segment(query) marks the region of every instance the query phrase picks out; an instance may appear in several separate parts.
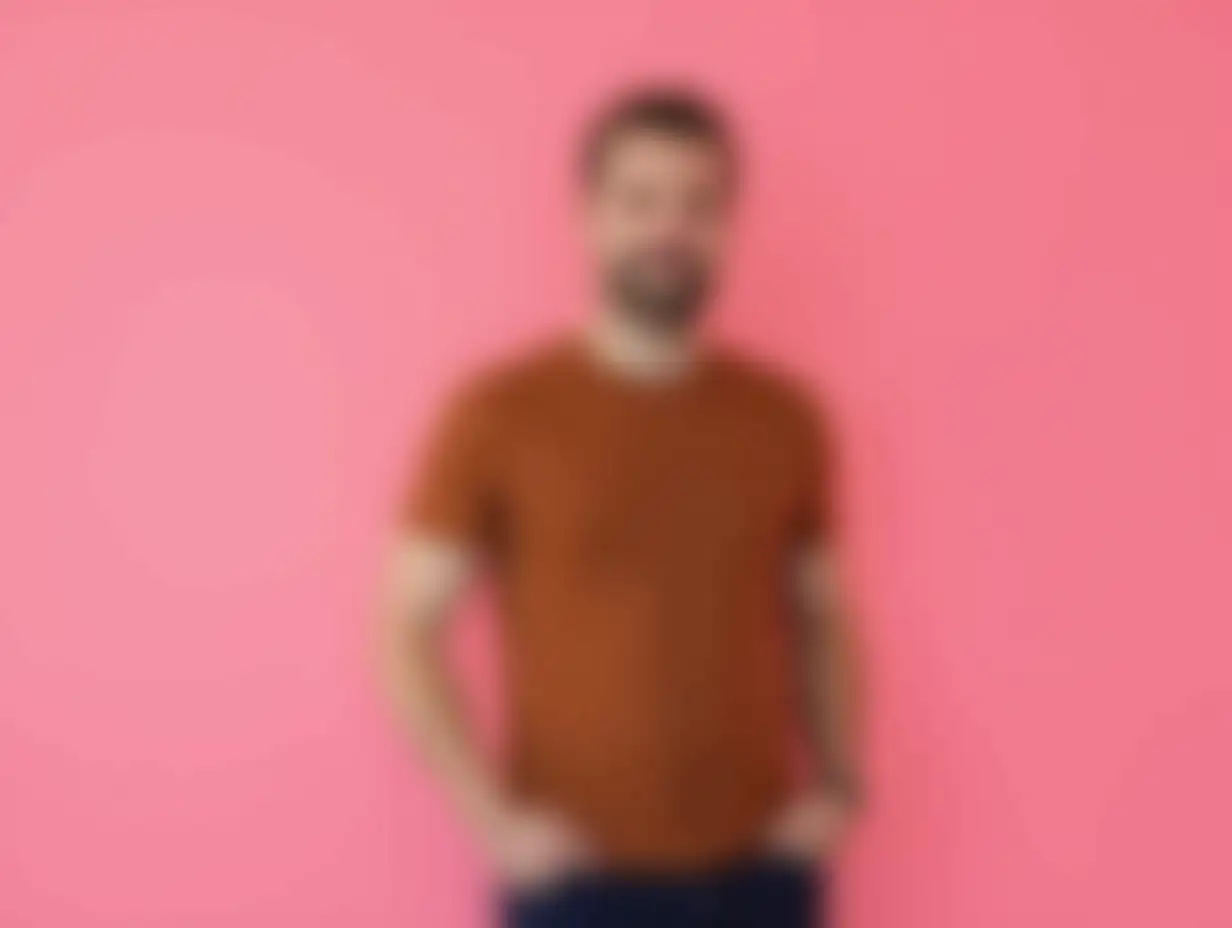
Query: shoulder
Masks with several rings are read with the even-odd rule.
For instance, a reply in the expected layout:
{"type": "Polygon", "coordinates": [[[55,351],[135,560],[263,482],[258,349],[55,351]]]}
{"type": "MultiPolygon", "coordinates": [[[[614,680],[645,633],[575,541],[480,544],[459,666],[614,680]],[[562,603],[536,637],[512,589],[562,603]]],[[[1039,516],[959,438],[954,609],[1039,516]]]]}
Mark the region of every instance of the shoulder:
{"type": "Polygon", "coordinates": [[[555,390],[565,370],[560,347],[555,341],[520,349],[487,363],[467,375],[455,386],[447,403],[447,418],[462,418],[481,424],[486,428],[496,428],[518,418],[555,390]]]}
{"type": "Polygon", "coordinates": [[[821,475],[830,475],[838,466],[841,450],[818,388],[806,379],[770,362],[740,354],[727,353],[722,362],[731,398],[725,402],[745,409],[744,422],[755,420],[760,440],[766,447],[775,449],[789,458],[793,472],[803,474],[806,482],[811,484],[821,475]]]}
{"type": "Polygon", "coordinates": [[[759,414],[795,427],[812,428],[820,423],[819,400],[816,390],[798,376],[789,372],[783,367],[763,358],[725,348],[716,350],[715,359],[724,389],[731,399],[751,408],[759,414]]]}

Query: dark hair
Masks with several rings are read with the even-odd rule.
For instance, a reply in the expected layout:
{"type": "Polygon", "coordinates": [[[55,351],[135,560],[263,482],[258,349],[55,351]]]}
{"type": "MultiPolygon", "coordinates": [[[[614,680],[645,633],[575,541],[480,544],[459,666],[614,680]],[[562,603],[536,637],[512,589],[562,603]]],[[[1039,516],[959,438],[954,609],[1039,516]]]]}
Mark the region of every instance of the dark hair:
{"type": "Polygon", "coordinates": [[[635,132],[655,133],[677,139],[696,142],[713,147],[725,163],[731,185],[735,186],[738,179],[739,157],[738,145],[727,118],[719,107],[697,91],[679,87],[651,86],[627,91],[607,103],[592,120],[583,135],[579,151],[578,168],[583,185],[590,184],[599,175],[610,152],[620,139],[635,132]]]}

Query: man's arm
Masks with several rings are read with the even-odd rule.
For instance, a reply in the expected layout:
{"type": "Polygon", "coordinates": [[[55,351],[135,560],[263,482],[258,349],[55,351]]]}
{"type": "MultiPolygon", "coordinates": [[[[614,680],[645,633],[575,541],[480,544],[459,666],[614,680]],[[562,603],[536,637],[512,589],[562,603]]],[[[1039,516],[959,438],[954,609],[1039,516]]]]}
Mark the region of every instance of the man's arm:
{"type": "Polygon", "coordinates": [[[384,680],[397,713],[417,744],[423,758],[451,792],[451,796],[469,822],[479,827],[496,817],[499,793],[493,774],[473,738],[446,655],[445,640],[448,621],[474,575],[470,557],[458,548],[408,536],[400,540],[393,554],[385,591],[382,620],[381,658],[384,680]]]}
{"type": "Polygon", "coordinates": [[[864,799],[859,759],[859,745],[863,724],[863,694],[860,655],[854,627],[854,615],[844,591],[834,553],[816,549],[803,552],[795,581],[802,636],[802,681],[811,748],[818,771],[822,791],[854,809],[864,799]]]}
{"type": "Polygon", "coordinates": [[[582,856],[581,842],[559,818],[544,811],[518,808],[507,799],[495,764],[477,743],[458,694],[457,682],[446,653],[445,634],[448,621],[475,575],[472,556],[456,546],[408,534],[399,540],[392,555],[382,609],[381,661],[383,678],[395,708],[430,768],[435,772],[505,879],[521,886],[542,883],[561,875],[582,856]]]}
{"type": "Polygon", "coordinates": [[[809,750],[817,774],[810,789],[772,821],[767,842],[773,850],[804,857],[833,851],[858,813],[864,799],[859,760],[859,747],[863,716],[861,669],[852,614],[842,590],[834,553],[814,547],[803,552],[791,578],[792,607],[799,628],[797,669],[809,750]]]}

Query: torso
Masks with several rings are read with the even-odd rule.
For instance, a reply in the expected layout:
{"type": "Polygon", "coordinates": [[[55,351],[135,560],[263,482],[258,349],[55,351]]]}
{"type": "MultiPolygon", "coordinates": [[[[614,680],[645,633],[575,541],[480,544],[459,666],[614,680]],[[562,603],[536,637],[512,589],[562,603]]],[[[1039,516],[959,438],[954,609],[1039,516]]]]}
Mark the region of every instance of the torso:
{"type": "Polygon", "coordinates": [[[696,866],[736,856],[746,849],[788,789],[788,688],[782,641],[783,589],[799,511],[811,498],[806,407],[776,378],[725,356],[709,356],[679,384],[651,385],[621,381],[570,343],[495,376],[488,391],[500,435],[498,588],[507,624],[518,789],[561,806],[590,830],[610,857],[637,866],[696,866]]]}

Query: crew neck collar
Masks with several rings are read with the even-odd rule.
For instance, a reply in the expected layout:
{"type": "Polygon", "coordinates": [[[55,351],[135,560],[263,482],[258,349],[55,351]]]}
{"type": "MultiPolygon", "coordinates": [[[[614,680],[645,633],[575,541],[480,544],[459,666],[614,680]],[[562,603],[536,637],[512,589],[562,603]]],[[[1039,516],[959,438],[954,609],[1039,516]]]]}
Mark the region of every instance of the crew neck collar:
{"type": "Polygon", "coordinates": [[[604,380],[637,392],[656,393],[672,393],[699,381],[708,365],[708,353],[703,345],[695,343],[681,345],[675,355],[668,349],[659,358],[647,353],[639,357],[639,346],[632,342],[621,343],[618,332],[589,327],[577,333],[571,341],[576,353],[590,370],[604,380]]]}

